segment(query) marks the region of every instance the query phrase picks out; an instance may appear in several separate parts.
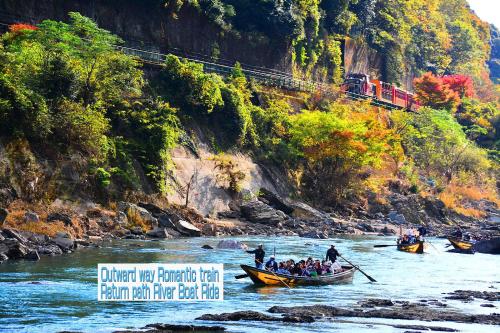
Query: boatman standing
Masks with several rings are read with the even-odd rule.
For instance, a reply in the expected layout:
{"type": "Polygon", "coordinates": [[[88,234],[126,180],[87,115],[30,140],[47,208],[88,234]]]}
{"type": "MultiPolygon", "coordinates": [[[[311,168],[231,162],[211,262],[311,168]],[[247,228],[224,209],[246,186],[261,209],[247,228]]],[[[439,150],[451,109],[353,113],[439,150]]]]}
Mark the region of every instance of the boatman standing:
{"type": "Polygon", "coordinates": [[[259,244],[257,249],[249,251],[245,251],[248,253],[255,254],[255,262],[256,268],[262,269],[265,255],[265,251],[263,249],[263,244],[259,244]]]}
{"type": "Polygon", "coordinates": [[[338,255],[339,257],[340,255],[340,253],[336,250],[334,245],[331,245],[330,250],[329,248],[326,254],[326,261],[331,261],[333,264],[336,260],[338,255]]]}

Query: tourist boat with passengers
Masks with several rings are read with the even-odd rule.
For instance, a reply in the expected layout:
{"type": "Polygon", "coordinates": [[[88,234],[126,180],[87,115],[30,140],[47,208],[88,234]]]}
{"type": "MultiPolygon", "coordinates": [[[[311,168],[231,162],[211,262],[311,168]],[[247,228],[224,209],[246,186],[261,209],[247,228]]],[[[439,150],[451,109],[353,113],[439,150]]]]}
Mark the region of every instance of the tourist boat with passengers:
{"type": "Polygon", "coordinates": [[[424,241],[418,241],[414,243],[404,244],[406,243],[398,243],[397,246],[397,250],[405,252],[421,254],[424,253],[424,241]]]}
{"type": "Polygon", "coordinates": [[[246,265],[241,265],[241,267],[248,275],[255,285],[261,285],[281,286],[285,287],[315,285],[328,285],[352,283],[356,268],[352,266],[342,266],[342,271],[334,274],[321,275],[315,277],[297,276],[293,276],[286,274],[280,274],[246,265]]]}
{"type": "Polygon", "coordinates": [[[451,244],[456,250],[467,251],[473,251],[474,243],[475,242],[465,240],[461,238],[453,237],[448,237],[448,240],[451,244]]]}

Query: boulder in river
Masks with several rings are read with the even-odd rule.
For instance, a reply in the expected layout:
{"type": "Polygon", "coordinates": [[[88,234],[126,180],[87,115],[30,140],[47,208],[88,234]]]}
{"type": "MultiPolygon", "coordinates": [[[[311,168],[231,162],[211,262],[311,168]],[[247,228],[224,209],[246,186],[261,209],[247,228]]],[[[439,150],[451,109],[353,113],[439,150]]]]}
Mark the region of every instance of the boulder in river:
{"type": "Polygon", "coordinates": [[[486,240],[481,240],[475,243],[474,248],[475,251],[477,252],[491,254],[500,254],[500,237],[496,237],[486,240]]]}
{"type": "MultiPolygon", "coordinates": [[[[179,325],[169,324],[158,323],[146,325],[143,329],[147,329],[148,333],[182,332],[224,332],[226,328],[219,326],[209,326],[187,325],[179,325]]],[[[132,331],[124,331],[130,333],[135,333],[132,331]]],[[[141,330],[136,332],[146,332],[141,330]]]]}
{"type": "Polygon", "coordinates": [[[34,250],[31,250],[25,255],[23,259],[28,260],[36,261],[40,260],[40,257],[38,251],[34,250]]]}
{"type": "Polygon", "coordinates": [[[217,236],[217,225],[213,223],[207,223],[202,226],[202,234],[205,236],[217,236]]]}
{"type": "Polygon", "coordinates": [[[187,236],[196,237],[201,236],[201,230],[196,227],[190,223],[184,220],[178,220],[175,224],[177,230],[182,234],[187,236]]]}
{"type": "Polygon", "coordinates": [[[217,244],[217,248],[220,249],[241,249],[245,250],[249,248],[248,247],[247,245],[235,240],[222,240],[217,244]]]}
{"type": "Polygon", "coordinates": [[[128,221],[135,222],[140,222],[143,224],[148,225],[154,228],[158,226],[158,222],[156,218],[146,209],[132,203],[124,202],[118,202],[118,210],[124,212],[127,216],[128,221]]]}
{"type": "Polygon", "coordinates": [[[244,202],[240,207],[243,217],[252,222],[257,223],[264,224],[272,226],[276,226],[281,223],[285,220],[282,215],[277,213],[277,210],[265,203],[257,200],[244,202]]]}
{"type": "Polygon", "coordinates": [[[75,250],[75,244],[73,240],[67,237],[62,233],[58,233],[58,234],[53,240],[57,246],[59,246],[63,252],[68,252],[73,250],[74,248],[75,250]]]}
{"type": "Polygon", "coordinates": [[[0,253],[2,253],[7,257],[10,259],[22,259],[28,254],[29,250],[28,248],[16,239],[10,238],[8,238],[3,240],[0,244],[0,253]]]}
{"type": "Polygon", "coordinates": [[[160,238],[162,239],[171,238],[173,237],[169,235],[166,229],[167,228],[162,228],[158,227],[146,233],[147,236],[155,238],[160,238]]]}

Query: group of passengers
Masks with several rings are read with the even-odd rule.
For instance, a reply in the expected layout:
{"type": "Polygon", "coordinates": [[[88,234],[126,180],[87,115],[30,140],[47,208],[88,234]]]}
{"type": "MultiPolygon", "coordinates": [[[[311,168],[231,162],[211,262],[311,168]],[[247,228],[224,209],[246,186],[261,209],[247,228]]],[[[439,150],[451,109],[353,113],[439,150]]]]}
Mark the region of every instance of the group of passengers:
{"type": "Polygon", "coordinates": [[[340,255],[333,244],[327,252],[326,259],[321,261],[318,259],[314,259],[310,257],[305,260],[296,261],[292,259],[286,260],[288,261],[277,262],[273,254],[268,261],[263,264],[265,253],[261,244],[259,244],[258,248],[251,251],[246,251],[249,253],[255,254],[255,259],[256,267],[260,269],[264,269],[279,274],[297,276],[314,277],[324,275],[337,273],[342,271],[342,266],[338,263],[336,259],[340,255]]]}
{"type": "Polygon", "coordinates": [[[423,237],[427,234],[427,230],[422,226],[418,228],[416,232],[412,229],[408,229],[406,233],[398,238],[398,244],[404,245],[417,243],[419,241],[423,241],[423,237]]]}

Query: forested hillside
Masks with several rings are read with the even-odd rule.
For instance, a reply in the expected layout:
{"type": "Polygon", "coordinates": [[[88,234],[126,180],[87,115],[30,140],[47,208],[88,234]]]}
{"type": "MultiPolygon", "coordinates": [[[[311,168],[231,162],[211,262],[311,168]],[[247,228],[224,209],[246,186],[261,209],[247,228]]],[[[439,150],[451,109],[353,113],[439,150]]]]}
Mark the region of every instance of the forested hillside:
{"type": "Polygon", "coordinates": [[[231,153],[239,152],[251,156],[257,163],[278,169],[294,191],[287,194],[326,209],[339,209],[351,203],[374,207],[388,205],[387,197],[393,192],[437,200],[449,209],[463,216],[478,218],[486,216],[485,208],[498,205],[499,118],[499,89],[490,81],[486,63],[490,56],[490,27],[471,13],[464,0],[385,0],[322,0],[247,1],[241,0],[178,0],[162,2],[169,15],[180,15],[185,6],[193,7],[219,27],[221,34],[243,35],[265,43],[277,40],[290,45],[295,74],[321,73],[331,82],[332,95],[280,91],[248,80],[236,62],[231,75],[225,77],[204,72],[203,65],[187,62],[171,54],[160,68],[147,66],[111,46],[122,43],[120,37],[100,28],[92,20],[77,13],[70,13],[68,23],[47,20],[35,26],[15,24],[0,39],[0,203],[5,206],[16,198],[32,202],[49,203],[58,198],[88,198],[105,203],[150,195],[167,197],[173,192],[176,175],[171,153],[175,147],[186,146],[195,156],[200,141],[209,145],[222,186],[237,197],[246,174],[231,159],[231,153]],[[337,91],[344,74],[341,67],[341,40],[347,36],[363,40],[383,55],[383,79],[396,84],[404,73],[415,74],[415,91],[422,106],[417,112],[390,111],[362,102],[348,101],[337,91]]]}
{"type": "Polygon", "coordinates": [[[453,0],[449,1],[437,0],[389,0],[385,1],[369,0],[287,0],[283,1],[201,0],[175,0],[166,2],[166,7],[174,14],[186,6],[193,6],[229,34],[250,35],[256,39],[283,40],[292,45],[292,59],[297,68],[306,72],[315,67],[318,63],[333,71],[333,79],[340,80],[341,72],[339,67],[340,41],[346,36],[366,41],[371,47],[380,52],[384,59],[382,71],[384,80],[391,82],[397,82],[405,72],[411,71],[418,76],[429,69],[437,74],[466,73],[478,80],[487,75],[485,63],[489,58],[490,27],[470,11],[465,0],[453,0]]]}

